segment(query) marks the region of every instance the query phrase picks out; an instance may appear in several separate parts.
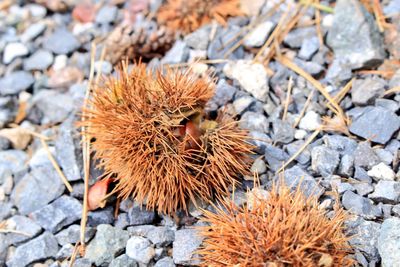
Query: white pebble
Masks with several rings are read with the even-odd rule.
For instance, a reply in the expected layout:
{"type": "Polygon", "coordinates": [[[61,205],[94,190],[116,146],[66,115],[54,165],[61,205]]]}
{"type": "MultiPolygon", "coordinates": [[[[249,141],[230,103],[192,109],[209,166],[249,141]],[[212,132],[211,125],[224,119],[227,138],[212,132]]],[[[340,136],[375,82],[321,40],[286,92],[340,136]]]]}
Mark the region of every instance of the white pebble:
{"type": "Polygon", "coordinates": [[[299,124],[299,128],[302,129],[310,131],[313,131],[319,128],[321,124],[321,120],[320,115],[316,113],[317,112],[311,110],[310,112],[309,110],[301,120],[299,124]]]}
{"type": "Polygon", "coordinates": [[[381,180],[394,180],[395,176],[395,174],[393,170],[387,165],[384,163],[382,162],[377,165],[374,166],[366,173],[370,176],[376,179],[381,180]]]}

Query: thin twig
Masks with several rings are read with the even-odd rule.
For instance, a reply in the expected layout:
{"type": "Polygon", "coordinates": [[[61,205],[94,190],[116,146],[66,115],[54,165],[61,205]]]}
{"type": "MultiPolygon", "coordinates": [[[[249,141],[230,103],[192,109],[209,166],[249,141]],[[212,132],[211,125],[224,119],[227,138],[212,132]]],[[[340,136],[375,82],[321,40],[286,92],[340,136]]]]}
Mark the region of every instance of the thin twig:
{"type": "Polygon", "coordinates": [[[285,121],[287,116],[288,108],[291,96],[292,86],[293,88],[293,81],[292,76],[290,76],[288,84],[287,92],[286,97],[284,109],[282,119],[282,121],[285,121]]]}
{"type": "Polygon", "coordinates": [[[311,102],[311,100],[314,94],[315,90],[313,89],[309,94],[304,105],[302,110],[299,115],[294,124],[294,125],[291,127],[296,128],[300,121],[304,115],[306,111],[306,110],[311,102]]]}
{"type": "Polygon", "coordinates": [[[69,192],[72,192],[73,190],[72,186],[71,185],[67,179],[64,174],[61,170],[58,164],[51,153],[47,144],[45,140],[41,138],[40,139],[41,143],[45,150],[50,161],[62,180],[69,192]]]}
{"type": "Polygon", "coordinates": [[[396,93],[400,92],[400,86],[396,86],[388,90],[384,93],[384,96],[386,96],[396,93]]]}

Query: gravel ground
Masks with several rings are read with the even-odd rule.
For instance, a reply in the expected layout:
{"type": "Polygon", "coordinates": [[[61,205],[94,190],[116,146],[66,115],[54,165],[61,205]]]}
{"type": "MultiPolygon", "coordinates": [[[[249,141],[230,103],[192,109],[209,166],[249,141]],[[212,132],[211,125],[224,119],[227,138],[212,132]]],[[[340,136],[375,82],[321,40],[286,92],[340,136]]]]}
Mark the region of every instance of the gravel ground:
{"type": "MultiPolygon", "coordinates": [[[[257,152],[251,171],[258,172],[262,186],[266,186],[277,177],[276,173],[312,136],[316,136],[297,157],[286,166],[284,173],[287,181],[295,183],[304,178],[302,188],[306,194],[317,194],[322,206],[329,210],[333,205],[332,188],[337,188],[342,206],[355,216],[348,223],[349,231],[357,235],[351,240],[359,266],[400,266],[400,177],[399,164],[400,92],[385,93],[400,85],[400,33],[400,0],[382,1],[382,9],[392,27],[380,31],[374,16],[358,0],[320,1],[325,6],[335,6],[333,13],[308,8],[302,15],[297,26],[284,36],[280,49],[287,59],[315,78],[317,84],[311,82],[283,61],[272,58],[265,67],[252,61],[260,48],[273,33],[292,1],[284,1],[275,12],[269,12],[276,1],[256,1],[247,4],[253,15],[229,19],[225,28],[213,22],[189,34],[180,35],[163,57],[150,59],[150,66],[190,62],[197,60],[218,60],[242,38],[242,44],[227,56],[229,60],[210,64],[200,62],[193,65],[194,71],[202,73],[209,68],[218,77],[216,94],[207,107],[212,112],[222,109],[239,117],[241,127],[249,129],[251,136],[256,138],[257,152]],[[333,97],[352,79],[351,89],[339,104],[350,120],[348,127],[332,126],[332,111],[327,108],[327,100],[318,90],[318,82],[333,97]],[[270,14],[249,31],[246,27],[255,21],[258,14],[270,14]],[[312,23],[316,16],[320,16],[320,29],[312,23]],[[291,90],[289,105],[285,105],[289,86],[291,90]]],[[[27,266],[67,266],[79,237],[84,187],[80,138],[76,127],[89,76],[91,42],[97,40],[99,53],[106,37],[119,26],[134,1],[97,1],[95,11],[73,15],[77,1],[3,1],[0,6],[0,222],[6,222],[7,228],[27,234],[0,233],[0,266],[20,267],[27,266]],[[74,189],[69,193],[49,159],[48,154],[37,135],[30,135],[26,130],[48,137],[48,148],[74,189]]],[[[171,217],[145,210],[128,199],[117,206],[113,200],[103,209],[89,213],[86,235],[87,247],[85,257],[77,257],[74,266],[156,266],[197,265],[192,253],[203,241],[190,226],[197,224],[202,211],[192,207],[189,215],[181,214],[179,224],[171,217]],[[118,217],[114,218],[115,207],[119,209],[118,217]]],[[[109,53],[104,63],[96,59],[95,65],[105,74],[113,73],[113,54],[109,53]]],[[[236,195],[239,199],[253,183],[251,176],[245,178],[236,195]]],[[[146,30],[155,22],[145,21],[140,10],[135,14],[146,30]]],[[[91,184],[102,173],[93,167],[91,171],[91,184]]],[[[155,11],[162,1],[151,0],[150,11],[155,11]]]]}

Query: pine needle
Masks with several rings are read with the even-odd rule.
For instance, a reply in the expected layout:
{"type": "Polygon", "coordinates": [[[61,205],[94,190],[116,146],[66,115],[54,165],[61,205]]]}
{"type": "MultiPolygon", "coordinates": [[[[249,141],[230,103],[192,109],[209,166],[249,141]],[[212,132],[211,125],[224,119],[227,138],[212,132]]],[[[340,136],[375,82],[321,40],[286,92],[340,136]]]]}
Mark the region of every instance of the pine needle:
{"type": "Polygon", "coordinates": [[[7,226],[7,221],[2,221],[4,222],[0,222],[0,233],[3,234],[10,233],[22,235],[29,237],[32,237],[32,235],[25,232],[20,231],[12,229],[8,229],[7,226]]]}
{"type": "Polygon", "coordinates": [[[289,79],[288,86],[286,95],[285,106],[284,104],[284,109],[282,117],[282,121],[285,121],[287,116],[288,108],[288,107],[290,103],[292,87],[293,87],[293,80],[291,75],[289,79]]]}
{"type": "Polygon", "coordinates": [[[308,96],[304,105],[298,117],[292,127],[295,128],[296,128],[303,117],[307,109],[310,104],[315,91],[316,90],[312,89],[308,96]]]}
{"type": "Polygon", "coordinates": [[[393,94],[398,93],[400,92],[400,86],[396,86],[392,88],[386,91],[385,90],[384,96],[388,96],[393,94]]]}

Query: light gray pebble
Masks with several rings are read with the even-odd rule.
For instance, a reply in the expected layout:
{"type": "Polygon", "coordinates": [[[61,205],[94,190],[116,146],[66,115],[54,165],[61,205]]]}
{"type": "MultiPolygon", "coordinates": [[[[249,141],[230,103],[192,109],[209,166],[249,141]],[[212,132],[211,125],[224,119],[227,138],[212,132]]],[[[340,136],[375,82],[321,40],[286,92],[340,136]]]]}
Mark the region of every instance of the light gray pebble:
{"type": "Polygon", "coordinates": [[[7,220],[7,224],[13,227],[15,229],[14,230],[22,232],[27,234],[28,235],[23,235],[15,233],[9,233],[7,234],[7,238],[10,243],[10,244],[17,245],[21,243],[31,239],[38,235],[41,232],[42,228],[36,223],[31,219],[27,217],[19,215],[14,215],[14,216],[10,218],[7,220]]]}
{"type": "Polygon", "coordinates": [[[45,23],[39,22],[31,25],[26,29],[20,37],[20,38],[23,43],[27,43],[31,41],[43,33],[47,27],[45,23]]]}
{"type": "Polygon", "coordinates": [[[298,56],[302,59],[306,60],[310,60],[313,55],[317,52],[320,46],[319,40],[317,36],[312,36],[314,37],[308,38],[303,40],[298,56]]]}
{"type": "Polygon", "coordinates": [[[349,243],[354,247],[364,253],[368,260],[370,261],[379,259],[379,254],[377,248],[379,232],[380,232],[381,226],[379,223],[365,220],[359,217],[355,221],[351,223],[352,230],[351,234],[354,234],[349,243]]]}
{"type": "MultiPolygon", "coordinates": [[[[75,244],[76,243],[80,240],[80,226],[76,224],[74,224],[65,229],[62,230],[55,235],[56,238],[59,244],[62,246],[69,243],[75,244]]],[[[87,242],[92,239],[95,234],[96,230],[94,228],[87,226],[85,230],[85,242],[87,242]]]]}
{"type": "Polygon", "coordinates": [[[278,147],[268,144],[265,145],[265,150],[264,155],[270,169],[274,171],[276,171],[289,159],[289,155],[282,149],[278,147]]]}
{"type": "Polygon", "coordinates": [[[117,17],[118,13],[118,9],[116,6],[112,5],[105,5],[99,9],[96,15],[95,22],[101,24],[106,24],[114,22],[117,17]]]}
{"type": "MultiPolygon", "coordinates": [[[[300,150],[300,149],[304,144],[305,142],[302,140],[296,140],[296,141],[289,144],[286,147],[288,153],[291,157],[300,150]]],[[[307,148],[306,148],[296,157],[296,161],[301,164],[304,165],[310,162],[311,156],[310,150],[307,148]]]]}
{"type": "Polygon", "coordinates": [[[250,96],[245,96],[238,98],[233,102],[233,106],[237,114],[241,114],[251,106],[254,102],[254,98],[250,96]]]}
{"type": "Polygon", "coordinates": [[[394,204],[398,203],[400,199],[400,182],[381,180],[380,179],[376,185],[373,193],[368,195],[369,198],[377,202],[389,203],[394,204]]]}
{"type": "Polygon", "coordinates": [[[185,62],[189,55],[189,49],[186,44],[186,43],[180,40],[177,40],[170,50],[164,56],[161,61],[162,64],[169,64],[185,62]]]}
{"type": "Polygon", "coordinates": [[[292,142],[294,139],[294,131],[295,131],[291,124],[288,121],[276,120],[272,122],[273,129],[273,133],[272,137],[274,141],[274,142],[279,143],[287,144],[292,142]]]}
{"type": "Polygon", "coordinates": [[[325,146],[317,146],[312,149],[311,154],[312,165],[311,166],[313,170],[324,177],[334,174],[339,164],[339,153],[336,151],[325,146]]]}
{"type": "Polygon", "coordinates": [[[137,267],[138,265],[136,261],[125,254],[119,256],[111,261],[109,267],[137,267]]]}
{"type": "Polygon", "coordinates": [[[384,93],[384,88],[386,84],[384,80],[380,79],[367,78],[365,79],[358,79],[353,82],[351,91],[352,101],[355,105],[367,105],[374,104],[376,99],[384,93]]]}
{"type": "Polygon", "coordinates": [[[194,251],[198,250],[203,240],[203,238],[198,234],[197,230],[193,229],[182,229],[175,232],[175,240],[173,243],[173,259],[175,264],[190,265],[194,265],[199,264],[199,260],[194,251]]]}
{"type": "Polygon", "coordinates": [[[77,40],[73,34],[66,29],[64,28],[57,28],[51,35],[47,37],[44,41],[43,47],[47,50],[49,50],[54,53],[57,54],[68,54],[76,50],[80,45],[79,41],[77,40]]]}
{"type": "Polygon", "coordinates": [[[253,131],[264,133],[268,131],[269,125],[268,119],[262,114],[253,112],[252,111],[248,111],[243,114],[239,123],[240,127],[253,131]]]}
{"type": "Polygon", "coordinates": [[[175,267],[176,265],[174,263],[173,259],[170,257],[165,257],[157,261],[155,265],[153,266],[156,267],[175,267]]]}
{"type": "Polygon", "coordinates": [[[146,238],[138,236],[133,236],[127,241],[126,250],[126,254],[131,258],[140,263],[145,264],[149,264],[149,262],[153,259],[155,255],[155,251],[149,240],[146,238]]]}
{"type": "Polygon", "coordinates": [[[24,71],[17,71],[11,73],[0,79],[0,95],[14,95],[29,88],[34,83],[34,79],[32,75],[28,72],[24,71]]]}
{"type": "Polygon", "coordinates": [[[366,182],[355,182],[353,185],[353,186],[356,190],[357,194],[361,196],[365,196],[370,193],[374,191],[374,187],[370,184],[366,182]]]}
{"type": "Polygon", "coordinates": [[[341,176],[349,177],[353,176],[354,170],[354,157],[350,155],[346,154],[342,156],[340,162],[338,169],[338,174],[343,175],[341,176]]]}
{"type": "Polygon", "coordinates": [[[368,142],[363,142],[359,143],[355,151],[354,152],[354,165],[357,167],[364,167],[369,169],[376,165],[380,162],[379,158],[375,153],[375,152],[371,147],[370,143],[368,142]]]}
{"type": "Polygon", "coordinates": [[[24,61],[24,70],[30,71],[33,70],[46,70],[53,62],[54,58],[52,54],[46,50],[39,49],[41,50],[38,50],[32,55],[24,61]]]}
{"type": "Polygon", "coordinates": [[[71,244],[65,244],[58,252],[55,258],[58,260],[62,260],[70,258],[73,253],[74,249],[74,246],[71,244]]]}
{"type": "Polygon", "coordinates": [[[351,213],[359,215],[365,217],[363,218],[373,219],[382,215],[382,211],[376,206],[371,203],[372,201],[367,198],[358,195],[350,191],[347,191],[343,194],[342,199],[342,205],[351,213]]]}
{"type": "Polygon", "coordinates": [[[299,166],[296,165],[284,171],[284,180],[285,184],[291,188],[291,190],[296,190],[300,185],[300,188],[303,192],[305,196],[309,197],[310,196],[314,196],[318,198],[323,194],[324,190],[310,174],[305,171],[299,166]]]}
{"type": "Polygon", "coordinates": [[[8,64],[10,64],[14,59],[25,56],[29,54],[29,51],[27,47],[22,43],[14,42],[10,43],[9,43],[5,46],[3,54],[3,63],[7,65],[8,64]]]}
{"type": "Polygon", "coordinates": [[[189,34],[187,34],[184,38],[184,40],[189,47],[198,50],[206,50],[208,46],[211,27],[208,25],[206,25],[189,34]]]}
{"type": "Polygon", "coordinates": [[[377,245],[379,253],[382,259],[382,266],[393,267],[397,266],[400,261],[400,218],[393,217],[385,220],[382,225],[381,228],[378,239],[378,243],[377,245]]]}

